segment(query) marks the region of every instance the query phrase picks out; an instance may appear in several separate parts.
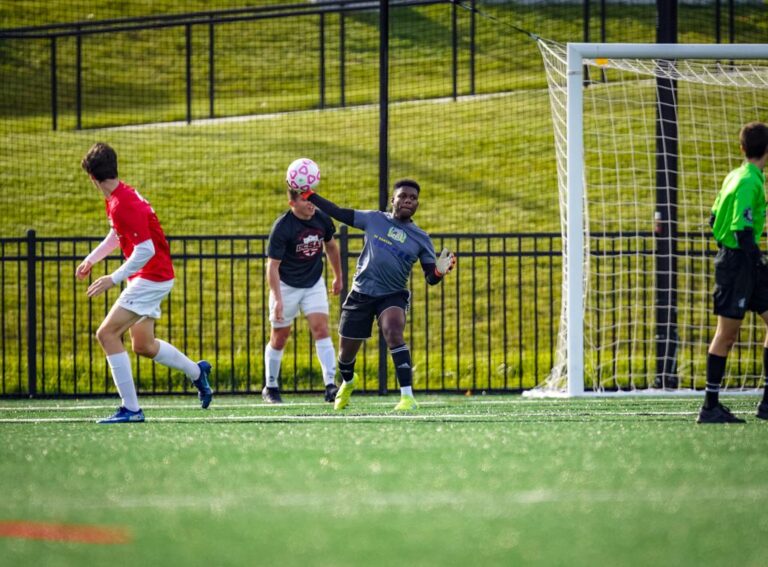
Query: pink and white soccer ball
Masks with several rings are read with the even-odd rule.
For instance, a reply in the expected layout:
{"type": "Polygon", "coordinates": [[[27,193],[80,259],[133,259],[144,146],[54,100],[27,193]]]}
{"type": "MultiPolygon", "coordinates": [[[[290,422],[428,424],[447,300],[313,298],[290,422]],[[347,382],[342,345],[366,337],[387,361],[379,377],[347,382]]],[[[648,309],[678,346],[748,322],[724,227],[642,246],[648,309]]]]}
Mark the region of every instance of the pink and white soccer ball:
{"type": "Polygon", "coordinates": [[[313,190],[319,185],[320,179],[320,171],[318,165],[312,160],[308,158],[299,158],[292,162],[289,166],[286,173],[286,182],[291,189],[303,192],[309,190],[313,190]]]}

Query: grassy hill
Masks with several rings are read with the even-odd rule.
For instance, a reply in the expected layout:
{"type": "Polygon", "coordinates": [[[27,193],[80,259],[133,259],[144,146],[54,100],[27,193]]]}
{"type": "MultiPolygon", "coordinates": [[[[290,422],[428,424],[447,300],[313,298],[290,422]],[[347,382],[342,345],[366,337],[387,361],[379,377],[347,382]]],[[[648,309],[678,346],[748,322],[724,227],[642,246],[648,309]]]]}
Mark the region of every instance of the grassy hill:
{"type": "MultiPolygon", "coordinates": [[[[343,205],[358,208],[378,208],[379,119],[378,100],[378,21],[375,13],[354,13],[345,18],[345,106],[341,106],[340,18],[326,16],[326,108],[319,108],[319,39],[317,15],[221,25],[215,32],[215,120],[209,121],[209,39],[207,26],[192,29],[192,125],[185,124],[185,38],[182,28],[84,37],[82,44],[82,129],[76,129],[75,39],[57,40],[58,130],[51,130],[50,42],[46,40],[0,40],[0,236],[20,236],[31,227],[41,236],[101,236],[108,230],[100,197],[78,165],[81,158],[95,140],[114,144],[120,157],[120,176],[151,201],[169,235],[264,235],[286,204],[282,180],[286,165],[300,155],[316,159],[323,171],[321,194],[343,205]]],[[[477,17],[476,96],[469,96],[469,16],[459,9],[458,100],[451,100],[450,5],[393,9],[391,28],[389,142],[390,178],[413,177],[425,188],[416,221],[430,233],[547,232],[560,230],[552,125],[542,64],[534,42],[503,23],[512,23],[558,40],[581,39],[581,7],[569,5],[521,6],[510,4],[481,6],[487,17],[477,17]]],[[[476,374],[497,373],[505,353],[497,338],[505,335],[498,315],[502,266],[494,259],[475,267],[488,288],[475,288],[473,272],[464,271],[462,289],[450,292],[449,300],[457,303],[449,326],[455,351],[478,349],[461,330],[474,328],[494,356],[447,361],[462,387],[476,374]],[[479,313],[492,312],[485,320],[467,307],[476,300],[479,313]],[[492,288],[492,301],[482,295],[492,288]]],[[[91,3],[87,12],[76,2],[47,3],[33,20],[23,5],[0,7],[3,27],[113,17],[149,15],[147,2],[91,3]]],[[[537,368],[540,379],[551,361],[551,327],[536,329],[526,323],[510,333],[508,349],[520,368],[537,368]]],[[[609,40],[653,41],[654,32],[653,6],[609,6],[606,34],[609,40]]],[[[681,7],[681,42],[712,41],[712,9],[681,7]]],[[[764,6],[738,5],[738,37],[759,38],[768,28],[764,6]]],[[[16,316],[22,311],[16,280],[8,278],[3,285],[7,344],[14,345],[16,316]]],[[[521,294],[504,312],[515,321],[521,316],[518,309],[539,284],[529,262],[516,277],[521,294]]],[[[544,323],[558,313],[559,283],[554,281],[552,297],[536,308],[544,323]]],[[[152,13],[175,13],[202,7],[202,3],[151,4],[152,13]]],[[[56,301],[68,306],[78,292],[69,285],[69,275],[48,274],[65,282],[56,301]]],[[[249,361],[231,361],[229,372],[244,382],[249,361]]],[[[413,329],[413,342],[426,346],[423,319],[413,329]]],[[[10,345],[4,359],[11,367],[22,362],[10,345]]],[[[83,330],[80,358],[92,338],[83,330]]],[[[302,375],[306,373],[307,353],[298,361],[302,375]]],[[[232,7],[223,2],[205,3],[205,8],[232,7]]],[[[72,329],[76,321],[64,315],[64,328],[72,329]]],[[[50,348],[61,347],[56,336],[50,336],[50,348]]]]}
{"type": "MultiPolygon", "coordinates": [[[[84,36],[82,46],[81,130],[76,130],[75,38],[57,40],[57,132],[52,132],[49,40],[0,40],[0,201],[5,215],[0,236],[19,236],[29,227],[44,235],[100,234],[104,228],[100,207],[77,163],[93,141],[104,140],[118,148],[122,177],[137,186],[154,204],[169,234],[264,233],[283,206],[282,171],[297,156],[308,155],[320,163],[324,176],[322,191],[329,197],[354,207],[375,208],[378,204],[379,115],[378,110],[378,21],[376,12],[355,12],[345,17],[345,107],[341,109],[339,16],[325,17],[326,110],[319,110],[319,21],[316,15],[217,25],[214,42],[215,117],[256,116],[258,120],[159,127],[186,118],[184,28],[176,28],[84,36]],[[142,129],[123,131],[111,127],[124,124],[145,125],[142,129]]],[[[580,7],[567,5],[527,6],[480,4],[484,15],[476,20],[475,93],[503,93],[499,98],[466,98],[450,104],[426,101],[451,94],[451,11],[448,5],[392,9],[389,98],[396,103],[390,111],[390,177],[416,177],[426,189],[420,220],[430,231],[559,231],[552,132],[543,69],[535,43],[505,24],[513,23],[548,37],[564,40],[581,38],[580,7]]],[[[35,13],[26,3],[0,11],[2,27],[234,7],[226,2],[130,3],[43,3],[35,13]]],[[[192,118],[209,118],[209,39],[207,26],[192,27],[192,118]]],[[[620,11],[608,9],[605,33],[610,40],[653,40],[654,21],[647,6],[626,6],[620,11]]],[[[469,94],[469,13],[458,9],[458,94],[469,94]]],[[[691,24],[712,19],[712,10],[684,8],[687,17],[681,23],[681,41],[708,41],[709,27],[691,24]]],[[[767,29],[761,6],[740,6],[738,32],[748,38],[767,29]]]]}

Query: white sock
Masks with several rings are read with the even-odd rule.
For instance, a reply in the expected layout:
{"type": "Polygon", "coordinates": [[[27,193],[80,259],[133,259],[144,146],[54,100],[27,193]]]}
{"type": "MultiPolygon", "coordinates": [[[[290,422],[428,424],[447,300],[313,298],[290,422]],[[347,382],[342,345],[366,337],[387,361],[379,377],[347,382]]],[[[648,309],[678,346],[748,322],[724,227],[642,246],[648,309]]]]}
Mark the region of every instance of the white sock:
{"type": "Polygon", "coordinates": [[[137,412],[140,408],[132,375],[132,369],[130,359],[126,351],[106,356],[115,385],[122,400],[122,406],[133,412],[137,412]]]}
{"type": "Polygon", "coordinates": [[[280,372],[281,362],[284,350],[277,350],[272,348],[271,344],[267,344],[265,351],[265,375],[267,388],[278,388],[278,377],[280,372]]]}
{"type": "Polygon", "coordinates": [[[401,396],[408,396],[413,397],[413,395],[412,386],[406,386],[400,388],[401,392],[401,396]]]}
{"type": "Polygon", "coordinates": [[[317,340],[315,344],[317,355],[321,365],[324,383],[326,385],[333,384],[335,380],[336,368],[336,357],[333,343],[330,337],[327,337],[322,339],[317,340]]]}
{"type": "Polygon", "coordinates": [[[168,367],[182,371],[192,381],[198,380],[200,373],[200,367],[175,347],[167,342],[157,339],[159,346],[158,352],[153,359],[155,363],[158,363],[168,367]]]}

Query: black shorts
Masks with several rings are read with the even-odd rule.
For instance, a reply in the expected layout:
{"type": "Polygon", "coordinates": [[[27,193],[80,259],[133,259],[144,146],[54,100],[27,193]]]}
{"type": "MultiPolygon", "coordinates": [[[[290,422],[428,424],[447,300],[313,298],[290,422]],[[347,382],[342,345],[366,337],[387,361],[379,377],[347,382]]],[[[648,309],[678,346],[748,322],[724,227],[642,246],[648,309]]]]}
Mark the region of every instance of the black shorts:
{"type": "Polygon", "coordinates": [[[344,338],[357,339],[366,339],[371,337],[372,324],[375,317],[379,317],[383,311],[396,306],[406,312],[409,310],[410,292],[406,290],[383,296],[371,296],[357,292],[353,290],[349,294],[343,304],[339,325],[339,335],[344,338]]]}
{"type": "Polygon", "coordinates": [[[755,266],[750,258],[744,252],[740,250],[723,247],[718,252],[714,260],[715,270],[714,313],[724,317],[742,320],[747,311],[752,311],[760,314],[768,310],[768,267],[764,266],[762,262],[755,266]]]}

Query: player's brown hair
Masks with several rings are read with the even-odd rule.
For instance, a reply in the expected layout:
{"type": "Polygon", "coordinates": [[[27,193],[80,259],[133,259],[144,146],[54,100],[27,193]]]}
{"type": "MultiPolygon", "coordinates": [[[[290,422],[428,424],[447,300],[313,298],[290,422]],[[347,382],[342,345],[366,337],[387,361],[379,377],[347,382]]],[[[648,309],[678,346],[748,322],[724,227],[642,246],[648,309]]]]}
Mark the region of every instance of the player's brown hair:
{"type": "Polygon", "coordinates": [[[301,192],[289,188],[286,192],[289,199],[289,201],[298,201],[300,198],[301,192]]]}
{"type": "Polygon", "coordinates": [[[98,142],[91,147],[86,155],[82,160],[81,165],[84,170],[98,181],[101,182],[107,179],[113,179],[118,177],[117,159],[116,152],[107,144],[102,142],[98,142]]]}
{"type": "Polygon", "coordinates": [[[756,159],[762,158],[768,150],[768,126],[761,122],[750,122],[742,127],[739,136],[741,146],[747,158],[756,159]]]}

